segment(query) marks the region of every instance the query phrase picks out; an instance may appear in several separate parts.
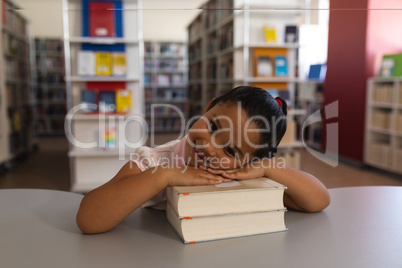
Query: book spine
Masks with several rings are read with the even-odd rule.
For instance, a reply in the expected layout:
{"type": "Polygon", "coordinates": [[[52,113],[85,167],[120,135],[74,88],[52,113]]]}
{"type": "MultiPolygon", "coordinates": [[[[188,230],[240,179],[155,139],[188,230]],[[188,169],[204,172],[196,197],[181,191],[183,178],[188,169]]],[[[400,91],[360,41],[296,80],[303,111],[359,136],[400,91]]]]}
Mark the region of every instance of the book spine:
{"type": "Polygon", "coordinates": [[[166,192],[167,199],[171,206],[175,211],[176,214],[180,214],[178,212],[178,206],[179,196],[177,192],[175,191],[174,187],[167,187],[166,192]]]}

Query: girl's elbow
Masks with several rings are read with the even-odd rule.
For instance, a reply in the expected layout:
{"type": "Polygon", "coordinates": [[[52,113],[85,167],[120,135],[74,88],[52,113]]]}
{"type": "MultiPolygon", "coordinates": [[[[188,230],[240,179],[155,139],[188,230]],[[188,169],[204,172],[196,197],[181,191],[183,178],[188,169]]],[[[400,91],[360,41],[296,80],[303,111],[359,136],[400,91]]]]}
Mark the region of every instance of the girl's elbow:
{"type": "Polygon", "coordinates": [[[85,234],[93,234],[95,233],[92,227],[85,218],[80,211],[77,214],[76,218],[76,222],[77,226],[82,233],[85,234]]]}
{"type": "Polygon", "coordinates": [[[78,214],[77,213],[76,222],[77,226],[82,233],[85,234],[96,234],[106,232],[110,230],[111,229],[106,229],[99,226],[96,226],[89,221],[84,218],[78,214]]]}
{"type": "Polygon", "coordinates": [[[315,202],[311,204],[305,208],[305,212],[314,213],[319,212],[323,210],[329,206],[331,201],[329,193],[327,192],[326,194],[321,197],[315,202]]]}

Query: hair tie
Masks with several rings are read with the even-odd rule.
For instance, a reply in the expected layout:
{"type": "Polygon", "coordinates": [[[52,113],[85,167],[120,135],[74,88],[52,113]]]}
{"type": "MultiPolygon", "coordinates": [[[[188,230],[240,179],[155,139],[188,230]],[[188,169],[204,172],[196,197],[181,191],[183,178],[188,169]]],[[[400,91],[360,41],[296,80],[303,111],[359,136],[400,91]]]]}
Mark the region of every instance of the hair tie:
{"type": "Polygon", "coordinates": [[[276,102],[278,103],[282,110],[282,102],[279,98],[275,98],[276,102]]]}

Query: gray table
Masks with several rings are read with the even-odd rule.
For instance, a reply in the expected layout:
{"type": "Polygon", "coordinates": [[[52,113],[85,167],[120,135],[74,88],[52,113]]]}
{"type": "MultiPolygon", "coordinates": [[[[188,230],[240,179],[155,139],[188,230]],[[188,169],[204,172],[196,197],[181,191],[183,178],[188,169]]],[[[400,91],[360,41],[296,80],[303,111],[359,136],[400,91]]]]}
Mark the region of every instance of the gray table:
{"type": "Polygon", "coordinates": [[[309,214],[290,211],[286,213],[286,224],[290,231],[188,245],[182,243],[167,222],[164,212],[147,209],[139,209],[122,222],[118,227],[107,233],[95,235],[82,235],[75,224],[75,217],[82,195],[66,192],[43,190],[0,190],[0,267],[14,267],[151,267],[275,267],[402,267],[402,187],[357,187],[331,189],[332,204],[323,213],[309,214]]]}

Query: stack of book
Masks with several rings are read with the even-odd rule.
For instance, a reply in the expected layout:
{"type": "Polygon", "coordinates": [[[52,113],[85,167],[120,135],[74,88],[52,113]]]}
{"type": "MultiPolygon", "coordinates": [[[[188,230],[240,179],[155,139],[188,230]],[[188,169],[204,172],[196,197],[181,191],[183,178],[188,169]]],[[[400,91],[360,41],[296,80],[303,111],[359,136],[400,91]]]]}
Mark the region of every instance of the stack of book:
{"type": "Polygon", "coordinates": [[[167,192],[167,219],[180,238],[186,243],[192,243],[246,236],[283,231],[287,230],[284,220],[284,214],[286,210],[283,201],[285,186],[269,179],[265,178],[257,178],[257,179],[233,181],[217,185],[199,186],[182,186],[168,187],[167,192]]]}

